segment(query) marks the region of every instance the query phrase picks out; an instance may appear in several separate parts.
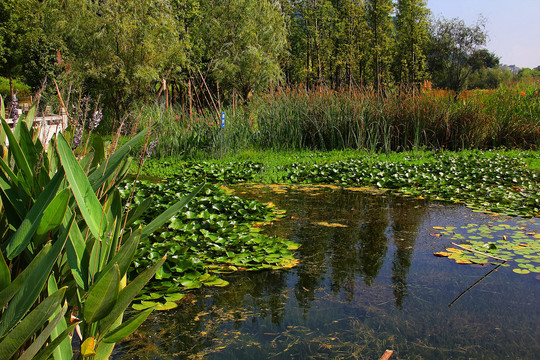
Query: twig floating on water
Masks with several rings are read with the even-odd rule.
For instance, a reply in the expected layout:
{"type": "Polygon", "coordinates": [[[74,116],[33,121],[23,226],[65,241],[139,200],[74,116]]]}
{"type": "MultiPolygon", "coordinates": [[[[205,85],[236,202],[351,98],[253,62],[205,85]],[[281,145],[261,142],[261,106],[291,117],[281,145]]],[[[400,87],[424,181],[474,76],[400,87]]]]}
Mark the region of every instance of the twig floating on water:
{"type": "Polygon", "coordinates": [[[510,260],[506,259],[505,259],[497,257],[475,250],[462,246],[459,245],[453,242],[452,243],[453,245],[465,250],[483,255],[494,259],[506,262],[510,260]]]}

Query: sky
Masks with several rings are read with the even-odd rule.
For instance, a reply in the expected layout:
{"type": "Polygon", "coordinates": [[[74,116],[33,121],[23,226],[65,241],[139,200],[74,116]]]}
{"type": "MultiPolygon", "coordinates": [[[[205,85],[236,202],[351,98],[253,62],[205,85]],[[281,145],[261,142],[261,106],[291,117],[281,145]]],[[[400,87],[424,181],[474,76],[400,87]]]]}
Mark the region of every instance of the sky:
{"type": "Polygon", "coordinates": [[[449,19],[457,17],[465,21],[466,25],[475,25],[480,15],[486,19],[486,31],[489,38],[486,48],[500,57],[500,64],[515,65],[521,68],[525,67],[534,68],[540,65],[540,0],[427,0],[427,7],[432,11],[432,16],[436,18],[443,17],[449,19]]]}

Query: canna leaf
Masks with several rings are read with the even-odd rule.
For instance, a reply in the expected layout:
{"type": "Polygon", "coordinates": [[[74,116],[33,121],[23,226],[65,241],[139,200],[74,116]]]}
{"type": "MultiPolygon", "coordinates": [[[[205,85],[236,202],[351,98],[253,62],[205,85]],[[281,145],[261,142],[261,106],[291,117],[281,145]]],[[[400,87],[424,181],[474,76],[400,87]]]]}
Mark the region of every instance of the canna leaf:
{"type": "Polygon", "coordinates": [[[101,166],[96,170],[90,174],[89,173],[88,179],[92,185],[94,191],[97,191],[106,180],[115,173],[122,161],[129,153],[133,147],[141,142],[148,131],[147,128],[136,135],[119,149],[112,154],[110,158],[101,166]]]}
{"type": "Polygon", "coordinates": [[[59,192],[56,196],[43,212],[43,217],[35,233],[39,236],[43,235],[59,226],[62,222],[64,218],[68,205],[70,196],[70,192],[67,188],[59,192]]]}
{"type": "MultiPolygon", "coordinates": [[[[50,348],[51,351],[54,352],[54,360],[73,360],[73,353],[71,343],[69,338],[65,337],[60,341],[56,344],[54,348],[50,348]]],[[[68,326],[65,318],[61,319],[53,330],[50,335],[50,339],[54,342],[56,339],[61,338],[63,333],[68,329],[68,326]]],[[[50,276],[48,282],[48,294],[51,295],[58,290],[56,282],[54,276],[50,276]]],[[[53,317],[59,314],[62,309],[58,308],[53,317]]],[[[53,321],[52,316],[49,321],[53,321]]]]}
{"type": "Polygon", "coordinates": [[[51,248],[50,243],[42,249],[25,269],[13,280],[9,286],[0,292],[0,308],[4,308],[13,297],[21,289],[22,285],[31,274],[36,267],[41,264],[42,261],[51,248]]]}
{"type": "Polygon", "coordinates": [[[134,332],[148,317],[153,310],[154,309],[149,309],[139,313],[131,318],[120,326],[111,331],[108,332],[103,339],[103,342],[108,343],[114,343],[122,340],[134,332]]]}
{"type": "Polygon", "coordinates": [[[101,329],[106,330],[111,326],[118,317],[122,315],[131,302],[154,275],[158,269],[162,266],[166,259],[166,256],[157,262],[151,267],[146,270],[136,277],[133,281],[120,291],[116,304],[110,312],[102,321],[100,325],[101,329]]]}
{"type": "Polygon", "coordinates": [[[6,246],[6,252],[7,258],[11,260],[21,253],[26,248],[30,242],[41,221],[44,212],[48,205],[52,202],[56,195],[58,189],[63,180],[64,174],[61,168],[55,175],[51,181],[41,193],[17,230],[9,240],[6,246]]]}
{"type": "Polygon", "coordinates": [[[0,359],[10,359],[29,338],[44,325],[44,324],[55,311],[62,301],[67,287],[64,287],[45,299],[16,326],[3,340],[0,344],[0,359]]]}
{"type": "Polygon", "coordinates": [[[33,173],[23,152],[9,126],[5,120],[1,119],[2,126],[9,142],[9,149],[15,161],[15,163],[21,172],[29,188],[33,188],[33,173]]]}
{"type": "MultiPolygon", "coordinates": [[[[111,260],[104,268],[101,273],[107,272],[114,264],[118,264],[120,272],[121,278],[125,275],[131,264],[135,255],[139,243],[141,232],[141,228],[135,231],[121,247],[120,249],[111,260]]],[[[97,277],[101,276],[101,274],[97,277]]]]}
{"type": "Polygon", "coordinates": [[[1,249],[0,252],[0,291],[1,291],[8,287],[11,283],[11,274],[8,266],[3,255],[1,249]]]}
{"type": "Polygon", "coordinates": [[[58,325],[60,321],[64,321],[64,316],[67,311],[67,302],[61,309],[59,313],[51,319],[45,329],[41,331],[38,337],[34,339],[30,345],[19,358],[19,360],[32,360],[37,353],[38,353],[40,349],[45,343],[49,337],[58,325]]]}
{"type": "MultiPolygon", "coordinates": [[[[66,244],[66,250],[67,258],[70,269],[77,284],[81,289],[88,290],[88,257],[86,249],[86,244],[83,236],[77,224],[78,223],[73,223],[69,234],[69,238],[66,244]]],[[[73,215],[68,207],[66,214],[67,215],[64,219],[64,227],[69,226],[69,220],[73,215]]]]}
{"type": "Polygon", "coordinates": [[[41,292],[52,268],[66,241],[69,230],[68,227],[60,236],[53,245],[50,251],[47,252],[40,263],[32,271],[28,277],[20,286],[18,291],[9,304],[6,310],[2,315],[2,320],[0,323],[0,337],[6,335],[24,316],[33,305],[41,292]]]}
{"type": "Polygon", "coordinates": [[[103,214],[103,209],[88,179],[76,159],[69,145],[61,133],[57,139],[57,149],[62,164],[65,170],[66,176],[71,188],[80,211],[88,227],[96,239],[101,239],[106,228],[107,228],[106,219],[103,214]]]}
{"type": "Polygon", "coordinates": [[[78,324],[76,323],[71,325],[43,349],[32,359],[35,360],[48,360],[54,351],[54,360],[73,360],[73,355],[71,351],[71,345],[69,342],[70,339],[69,336],[78,324]],[[65,354],[63,352],[61,357],[57,357],[55,350],[58,350],[59,345],[67,339],[70,349],[71,355],[65,354]]]}
{"type": "Polygon", "coordinates": [[[90,324],[100,320],[108,314],[116,303],[120,289],[120,271],[118,265],[114,264],[107,273],[102,276],[96,283],[91,286],[88,292],[88,296],[84,304],[83,316],[87,324],[90,324]]]}

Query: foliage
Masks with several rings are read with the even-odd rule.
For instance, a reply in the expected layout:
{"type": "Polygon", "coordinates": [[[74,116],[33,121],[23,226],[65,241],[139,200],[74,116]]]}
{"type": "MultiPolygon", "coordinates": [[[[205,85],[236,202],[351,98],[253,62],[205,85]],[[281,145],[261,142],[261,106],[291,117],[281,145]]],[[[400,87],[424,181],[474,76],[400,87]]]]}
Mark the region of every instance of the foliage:
{"type": "Polygon", "coordinates": [[[540,234],[521,226],[513,226],[506,224],[493,224],[483,225],[469,224],[460,228],[452,227],[437,227],[434,233],[457,241],[469,243],[459,248],[449,248],[444,252],[435,253],[439,256],[444,256],[463,264],[486,264],[490,262],[498,265],[512,267],[513,272],[520,274],[540,273],[540,234]]]}
{"type": "Polygon", "coordinates": [[[456,92],[460,92],[465,88],[467,80],[472,71],[471,60],[478,50],[480,46],[485,45],[487,38],[485,31],[485,19],[479,18],[476,24],[472,26],[467,26],[463,20],[455,19],[445,19],[443,18],[438,20],[432,25],[430,46],[428,62],[435,85],[441,88],[448,88],[456,92]]]}
{"type": "Polygon", "coordinates": [[[220,84],[221,88],[230,94],[236,91],[245,101],[251,92],[260,91],[271,85],[277,85],[281,79],[281,71],[279,59],[285,46],[285,29],[283,19],[278,2],[273,0],[258,1],[240,0],[229,0],[220,2],[208,1],[201,1],[201,7],[207,16],[202,21],[199,29],[202,42],[206,45],[206,57],[210,59],[209,66],[212,70],[216,82],[220,84]]]}
{"type": "MultiPolygon", "coordinates": [[[[162,298],[166,301],[161,306],[165,308],[176,307],[175,303],[167,305],[168,297],[179,292],[203,286],[224,286],[228,284],[215,274],[242,270],[282,269],[296,266],[293,252],[299,245],[277,237],[270,237],[260,233],[260,226],[282,216],[283,212],[277,210],[270,204],[264,204],[251,200],[243,200],[235,196],[231,196],[227,190],[212,184],[190,202],[186,211],[173,217],[165,226],[162,232],[142,241],[131,268],[135,273],[146,268],[156,259],[168,253],[168,257],[155,279],[139,298],[142,302],[133,308],[142,309],[155,303],[162,298]]],[[[156,183],[145,181],[141,183],[127,183],[121,191],[125,200],[129,197],[134,186],[138,189],[134,194],[133,201],[138,204],[151,203],[147,212],[141,219],[141,223],[150,222],[155,215],[181,197],[192,192],[193,184],[201,170],[208,174],[212,173],[218,167],[207,164],[195,164],[187,171],[179,171],[177,175],[167,180],[156,183]]],[[[237,172],[236,181],[242,181],[245,177],[242,173],[229,170],[231,178],[237,172]]],[[[222,177],[218,176],[214,181],[221,182],[222,177]]]]}
{"type": "Polygon", "coordinates": [[[176,156],[186,160],[221,156],[249,149],[268,150],[329,150],[361,149],[371,151],[403,151],[417,149],[486,149],[500,147],[529,149],[538,147],[540,136],[540,87],[537,81],[529,81],[491,91],[479,90],[463,92],[455,102],[453,93],[439,90],[423,91],[397,91],[384,97],[378,96],[369,91],[333,91],[327,88],[320,88],[311,92],[301,89],[283,89],[255,98],[247,108],[227,107],[225,111],[227,119],[225,129],[218,127],[215,112],[201,112],[191,118],[179,108],[166,109],[156,106],[145,108],[141,114],[141,124],[149,124],[151,119],[161,137],[156,154],[160,157],[176,156]]]}
{"type": "Polygon", "coordinates": [[[399,0],[396,6],[396,49],[397,55],[394,60],[394,77],[400,83],[409,86],[419,87],[427,78],[427,74],[425,48],[428,40],[429,28],[428,14],[431,12],[427,9],[425,0],[399,0]]]}
{"type": "Polygon", "coordinates": [[[391,15],[393,11],[394,3],[390,0],[366,0],[366,17],[369,30],[370,45],[372,58],[371,63],[372,76],[374,89],[378,92],[388,85],[389,76],[390,52],[390,48],[391,34],[393,30],[393,24],[391,15]]]}
{"type": "Polygon", "coordinates": [[[407,196],[427,198],[460,203],[464,203],[475,210],[527,217],[540,215],[539,172],[524,168],[519,158],[502,156],[495,153],[465,152],[467,153],[446,153],[434,154],[419,164],[406,161],[396,163],[389,161],[379,161],[355,159],[320,165],[300,163],[292,165],[288,172],[287,178],[293,182],[324,183],[335,183],[345,185],[366,185],[395,190],[407,196]]]}
{"type": "Polygon", "coordinates": [[[143,206],[132,206],[127,214],[123,213],[118,185],[129,168],[129,153],[132,146],[142,140],[146,131],[141,132],[117,151],[106,156],[107,150],[98,137],[93,142],[93,151],[83,154],[77,160],[65,138],[61,135],[45,149],[41,143],[33,126],[35,109],[17,123],[13,133],[4,119],[4,107],[2,101],[0,142],[10,141],[2,150],[0,181],[0,222],[1,226],[0,287],[1,297],[0,353],[2,358],[8,359],[17,356],[24,358],[73,358],[73,350],[69,335],[76,326],[81,337],[80,356],[104,360],[109,357],[115,343],[130,334],[149,315],[148,311],[123,322],[123,313],[133,299],[164,262],[165,258],[155,260],[134,279],[128,282],[126,275],[140,240],[147,237],[175,214],[195,193],[175,202],[167,209],[154,215],[154,219],[146,225],[130,232],[123,231],[145,210],[143,206]],[[70,316],[79,316],[75,324],[70,326],[70,316]]]}

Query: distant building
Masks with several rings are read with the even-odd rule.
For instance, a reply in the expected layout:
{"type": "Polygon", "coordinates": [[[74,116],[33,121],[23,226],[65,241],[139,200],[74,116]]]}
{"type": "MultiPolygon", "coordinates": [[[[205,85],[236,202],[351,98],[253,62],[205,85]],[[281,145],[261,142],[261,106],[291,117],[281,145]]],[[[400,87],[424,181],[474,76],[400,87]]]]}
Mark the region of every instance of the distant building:
{"type": "Polygon", "coordinates": [[[519,70],[519,68],[517,66],[513,65],[507,65],[503,64],[499,66],[502,68],[508,69],[514,74],[518,74],[519,70]]]}

